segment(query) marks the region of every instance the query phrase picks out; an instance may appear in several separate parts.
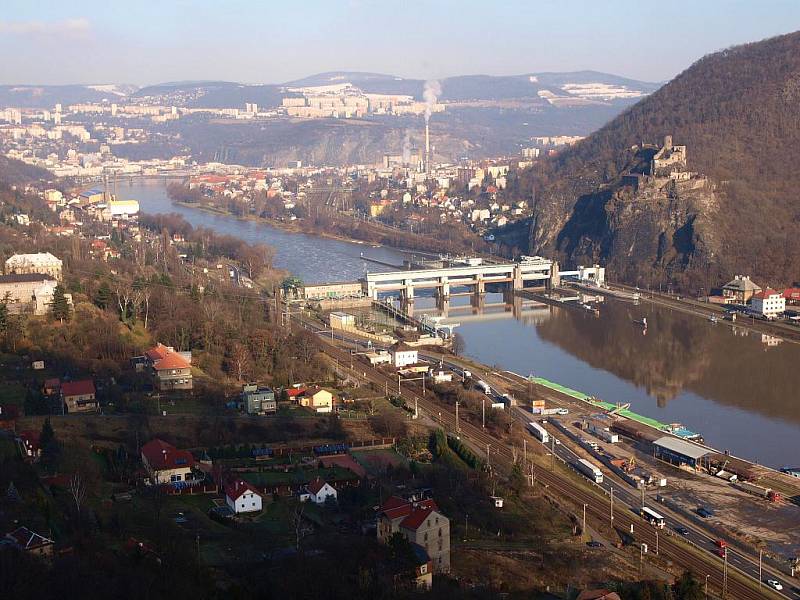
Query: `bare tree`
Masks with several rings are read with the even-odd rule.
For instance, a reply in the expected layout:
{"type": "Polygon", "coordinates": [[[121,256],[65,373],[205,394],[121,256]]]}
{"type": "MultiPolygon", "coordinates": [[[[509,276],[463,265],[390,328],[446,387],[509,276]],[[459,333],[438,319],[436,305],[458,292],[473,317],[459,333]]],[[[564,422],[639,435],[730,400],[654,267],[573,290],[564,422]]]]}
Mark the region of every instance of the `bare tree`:
{"type": "Polygon", "coordinates": [[[81,508],[86,496],[86,484],[80,472],[77,472],[69,479],[68,490],[76,506],[76,512],[79,516],[81,513],[81,508]]]}
{"type": "Polygon", "coordinates": [[[302,524],[303,526],[303,514],[305,506],[304,503],[300,503],[295,510],[293,522],[295,531],[296,545],[296,550],[299,554],[301,550],[301,543],[303,531],[302,524]]]}
{"type": "Polygon", "coordinates": [[[231,348],[231,356],[230,363],[234,372],[236,373],[238,381],[244,381],[244,377],[248,373],[250,365],[250,354],[248,349],[242,344],[236,341],[231,348]]]}

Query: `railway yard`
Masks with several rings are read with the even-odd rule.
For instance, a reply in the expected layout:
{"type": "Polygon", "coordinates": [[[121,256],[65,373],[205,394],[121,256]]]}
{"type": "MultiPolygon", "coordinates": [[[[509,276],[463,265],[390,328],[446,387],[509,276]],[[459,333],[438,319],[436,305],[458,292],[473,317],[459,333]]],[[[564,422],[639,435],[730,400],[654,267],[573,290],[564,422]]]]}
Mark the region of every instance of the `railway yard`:
{"type": "MultiPolygon", "coordinates": [[[[508,474],[515,464],[521,465],[530,485],[540,486],[572,515],[586,514],[586,527],[616,546],[626,549],[640,565],[674,572],[678,569],[691,569],[719,597],[743,599],[777,597],[800,598],[800,581],[793,576],[793,560],[800,548],[800,479],[697,445],[706,454],[694,468],[678,467],[655,457],[651,445],[665,433],[602,410],[573,391],[535,381],[507,371],[496,370],[434,349],[420,350],[420,359],[448,370],[465,380],[466,373],[491,387],[487,395],[506,399],[513,425],[508,433],[498,436],[480,425],[457,417],[453,407],[437,401],[432,391],[424,391],[419,379],[401,383],[399,392],[408,405],[415,406],[419,417],[465,441],[495,469],[508,474]],[[735,487],[733,483],[709,473],[719,468],[757,483],[756,488],[773,490],[775,502],[735,487]],[[599,484],[590,481],[572,467],[581,458],[601,467],[605,479],[599,484]],[[529,421],[541,422],[550,434],[547,446],[525,431],[529,421]],[[530,399],[536,400],[568,414],[542,416],[531,413],[530,399]],[[644,505],[663,515],[663,529],[648,523],[639,515],[644,505]],[[597,423],[599,414],[605,412],[609,427],[606,433],[586,427],[589,422],[597,423]],[[781,582],[782,590],[777,592],[766,585],[768,578],[781,582]],[[725,549],[714,544],[716,540],[726,540],[725,549]]],[[[321,350],[341,367],[352,365],[347,374],[379,387],[398,389],[398,375],[370,365],[363,356],[365,344],[357,335],[327,332],[319,337],[321,350]]],[[[312,317],[301,317],[296,323],[320,333],[326,327],[312,317]]]]}

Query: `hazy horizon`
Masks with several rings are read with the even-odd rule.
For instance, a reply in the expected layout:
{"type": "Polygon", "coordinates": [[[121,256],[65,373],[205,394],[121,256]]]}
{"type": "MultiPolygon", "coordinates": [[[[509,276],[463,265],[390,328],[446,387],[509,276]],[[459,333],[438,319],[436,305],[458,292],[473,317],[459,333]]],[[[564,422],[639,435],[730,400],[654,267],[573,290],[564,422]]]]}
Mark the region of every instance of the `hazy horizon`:
{"type": "Polygon", "coordinates": [[[221,6],[205,0],[181,0],[169,3],[142,2],[125,7],[125,15],[99,0],[87,0],[67,4],[48,1],[34,5],[20,0],[11,0],[4,13],[15,17],[0,20],[0,51],[10,57],[0,75],[1,85],[130,84],[141,86],[178,81],[229,81],[253,84],[277,84],[332,70],[380,73],[411,79],[426,79],[475,74],[516,75],[534,72],[597,71],[647,82],[666,82],[704,55],[732,46],[790,32],[800,20],[800,4],[787,0],[775,0],[757,4],[738,0],[695,3],[679,0],[666,5],[640,6],[634,13],[621,1],[598,3],[576,0],[532,3],[510,0],[490,6],[473,0],[428,2],[412,0],[401,5],[375,0],[307,1],[300,12],[283,3],[256,4],[233,1],[221,6]]]}

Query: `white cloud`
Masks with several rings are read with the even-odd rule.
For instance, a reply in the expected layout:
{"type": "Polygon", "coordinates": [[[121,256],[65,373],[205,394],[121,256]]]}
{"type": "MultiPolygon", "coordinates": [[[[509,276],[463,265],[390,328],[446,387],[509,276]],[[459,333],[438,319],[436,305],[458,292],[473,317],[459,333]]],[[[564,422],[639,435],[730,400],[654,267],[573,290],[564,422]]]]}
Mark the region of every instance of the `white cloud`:
{"type": "Polygon", "coordinates": [[[58,21],[42,21],[38,20],[24,21],[6,21],[0,20],[0,34],[11,34],[27,36],[36,35],[59,35],[79,37],[88,34],[91,26],[89,20],[83,17],[69,18],[58,21]]]}

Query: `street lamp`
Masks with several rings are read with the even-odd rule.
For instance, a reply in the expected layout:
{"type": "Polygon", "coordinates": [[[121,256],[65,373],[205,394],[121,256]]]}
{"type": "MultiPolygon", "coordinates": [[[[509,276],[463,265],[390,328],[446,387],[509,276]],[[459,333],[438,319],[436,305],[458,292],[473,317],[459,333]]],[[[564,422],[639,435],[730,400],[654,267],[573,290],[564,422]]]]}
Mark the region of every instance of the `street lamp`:
{"type": "Polygon", "coordinates": [[[705,596],[706,600],[708,599],[708,582],[710,575],[711,574],[706,574],[705,577],[705,596]]]}

